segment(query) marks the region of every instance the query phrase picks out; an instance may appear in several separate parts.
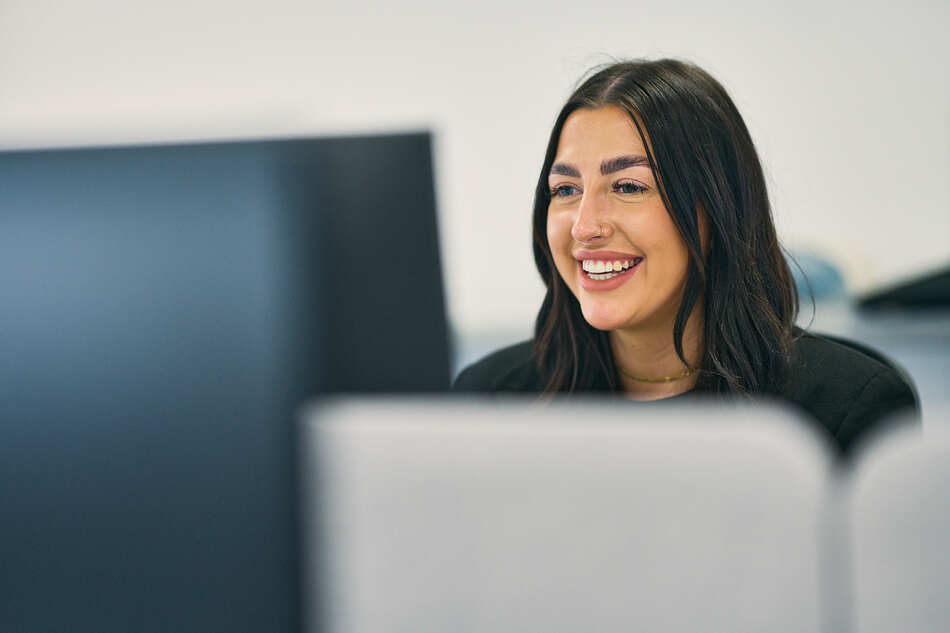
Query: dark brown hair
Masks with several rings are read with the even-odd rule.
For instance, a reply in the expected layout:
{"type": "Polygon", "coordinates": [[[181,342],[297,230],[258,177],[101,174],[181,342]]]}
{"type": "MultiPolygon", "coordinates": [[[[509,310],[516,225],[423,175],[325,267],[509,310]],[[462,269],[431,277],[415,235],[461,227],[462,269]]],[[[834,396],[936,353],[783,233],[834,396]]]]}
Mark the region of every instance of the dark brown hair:
{"type": "Polygon", "coordinates": [[[686,363],[681,345],[686,322],[698,301],[703,298],[703,356],[697,390],[750,394],[775,390],[787,375],[795,319],[798,311],[798,295],[775,233],[763,172],[752,139],[736,107],[720,83],[694,64],[673,60],[617,62],[596,71],[576,89],[558,115],[549,140],[535,194],[533,221],[534,259],[547,289],[536,323],[534,354],[548,392],[616,391],[619,384],[607,333],[593,328],[584,320],[579,304],[556,270],[545,230],[550,196],[548,178],[564,123],[574,110],[616,106],[627,112],[642,137],[664,204],[687,248],[689,260],[681,304],[671,326],[677,355],[686,363]],[[698,208],[704,211],[709,239],[707,256],[701,247],[698,208]]]}

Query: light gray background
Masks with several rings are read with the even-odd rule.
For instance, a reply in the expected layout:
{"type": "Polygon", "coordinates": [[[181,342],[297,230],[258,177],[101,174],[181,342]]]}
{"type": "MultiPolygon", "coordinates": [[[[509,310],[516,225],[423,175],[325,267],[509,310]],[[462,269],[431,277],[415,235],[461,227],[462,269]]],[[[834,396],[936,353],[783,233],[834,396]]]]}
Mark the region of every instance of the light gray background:
{"type": "MultiPolygon", "coordinates": [[[[584,70],[613,56],[678,56],[700,63],[724,83],[746,118],[766,169],[781,239],[791,248],[828,257],[841,268],[850,291],[857,292],[945,264],[950,252],[950,37],[950,4],[942,0],[903,3],[699,1],[695,0],[470,3],[357,1],[353,2],[212,0],[172,0],[165,2],[0,0],[0,147],[307,134],[340,134],[427,128],[434,130],[441,239],[449,313],[459,341],[460,362],[496,345],[528,336],[543,291],[530,252],[530,203],[546,139],[558,108],[584,70]]],[[[381,207],[399,191],[379,191],[381,207]]]]}

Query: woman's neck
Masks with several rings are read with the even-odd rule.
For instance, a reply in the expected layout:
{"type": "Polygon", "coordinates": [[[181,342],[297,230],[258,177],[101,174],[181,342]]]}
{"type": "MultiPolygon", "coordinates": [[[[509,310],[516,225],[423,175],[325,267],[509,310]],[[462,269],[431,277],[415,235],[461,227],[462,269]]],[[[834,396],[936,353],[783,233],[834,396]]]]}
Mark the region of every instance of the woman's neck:
{"type": "MultiPolygon", "coordinates": [[[[688,368],[676,353],[673,336],[672,327],[667,327],[662,330],[652,329],[640,329],[636,330],[620,329],[611,331],[609,336],[615,362],[619,369],[620,387],[627,397],[634,400],[656,400],[671,397],[692,389],[698,380],[698,371],[675,380],[661,381],[666,377],[674,377],[683,374],[688,368]]],[[[687,321],[683,338],[683,353],[693,371],[699,367],[703,354],[703,337],[702,308],[698,304],[687,321]]]]}

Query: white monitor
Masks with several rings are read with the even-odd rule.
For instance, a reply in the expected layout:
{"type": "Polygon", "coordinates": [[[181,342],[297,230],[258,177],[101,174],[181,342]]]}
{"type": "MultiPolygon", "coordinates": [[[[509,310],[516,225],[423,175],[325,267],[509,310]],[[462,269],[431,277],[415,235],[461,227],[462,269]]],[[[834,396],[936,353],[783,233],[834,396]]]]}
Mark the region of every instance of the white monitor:
{"type": "Polygon", "coordinates": [[[774,408],[668,407],[632,411],[601,401],[540,404],[536,401],[380,400],[333,400],[307,409],[302,417],[302,513],[307,556],[304,582],[308,630],[332,633],[482,631],[600,631],[807,632],[821,629],[820,531],[831,460],[808,426],[786,411],[774,408]]]}
{"type": "Polygon", "coordinates": [[[938,428],[922,435],[911,428],[897,430],[875,442],[859,463],[851,483],[851,510],[855,619],[855,630],[865,633],[905,632],[936,633],[950,630],[950,602],[946,599],[950,580],[950,548],[947,543],[950,523],[950,434],[938,428]]]}

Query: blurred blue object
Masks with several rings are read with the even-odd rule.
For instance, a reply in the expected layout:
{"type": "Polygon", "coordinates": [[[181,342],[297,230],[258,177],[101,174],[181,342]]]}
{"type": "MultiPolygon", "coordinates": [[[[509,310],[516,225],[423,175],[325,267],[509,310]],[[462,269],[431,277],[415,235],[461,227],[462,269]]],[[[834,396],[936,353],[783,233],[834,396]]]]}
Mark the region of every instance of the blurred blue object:
{"type": "Polygon", "coordinates": [[[816,301],[842,298],[846,296],[847,292],[843,276],[838,268],[830,261],[816,254],[800,252],[793,252],[785,254],[800,296],[805,301],[810,297],[816,301]]]}

